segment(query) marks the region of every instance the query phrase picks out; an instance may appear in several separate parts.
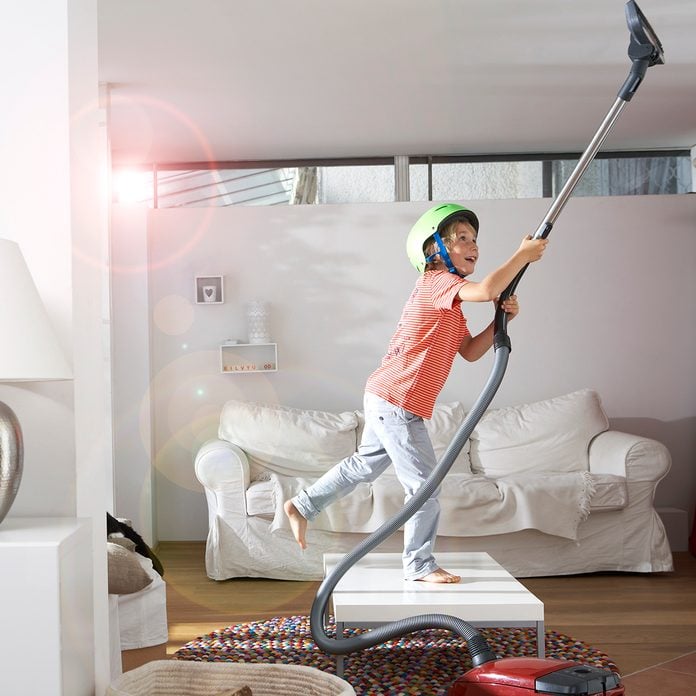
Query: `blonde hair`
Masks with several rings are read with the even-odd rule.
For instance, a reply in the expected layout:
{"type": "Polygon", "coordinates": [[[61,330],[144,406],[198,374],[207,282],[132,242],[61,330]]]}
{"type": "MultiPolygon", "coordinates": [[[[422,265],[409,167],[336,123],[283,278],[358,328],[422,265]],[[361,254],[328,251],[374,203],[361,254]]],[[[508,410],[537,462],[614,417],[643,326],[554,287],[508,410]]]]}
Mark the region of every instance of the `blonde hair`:
{"type": "MultiPolygon", "coordinates": [[[[460,217],[453,220],[445,225],[440,234],[443,244],[449,253],[451,243],[455,242],[458,226],[461,223],[468,225],[472,229],[474,229],[470,221],[464,217],[460,217]]],[[[440,251],[433,235],[426,240],[423,246],[425,258],[440,251]]],[[[425,271],[440,269],[443,262],[439,257],[425,264],[425,271]]]]}

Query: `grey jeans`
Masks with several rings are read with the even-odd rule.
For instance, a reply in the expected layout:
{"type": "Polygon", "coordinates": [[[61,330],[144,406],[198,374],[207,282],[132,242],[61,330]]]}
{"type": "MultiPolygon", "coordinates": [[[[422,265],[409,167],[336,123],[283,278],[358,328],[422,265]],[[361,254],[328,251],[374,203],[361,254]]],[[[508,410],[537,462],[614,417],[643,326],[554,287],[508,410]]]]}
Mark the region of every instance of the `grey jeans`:
{"type": "MultiPolygon", "coordinates": [[[[436,465],[436,457],[423,419],[372,394],[365,393],[364,402],[365,424],[360,445],[356,453],[337,464],[312,485],[298,494],[293,500],[295,507],[308,521],[314,519],[324,508],[352,491],[360,482],[372,482],[393,463],[396,475],[405,492],[405,502],[409,500],[420,487],[436,465]]],[[[417,580],[436,570],[438,566],[433,556],[433,548],[439,520],[440,508],[437,498],[439,487],[424,504],[404,525],[404,546],[403,557],[404,575],[406,579],[417,580]]]]}

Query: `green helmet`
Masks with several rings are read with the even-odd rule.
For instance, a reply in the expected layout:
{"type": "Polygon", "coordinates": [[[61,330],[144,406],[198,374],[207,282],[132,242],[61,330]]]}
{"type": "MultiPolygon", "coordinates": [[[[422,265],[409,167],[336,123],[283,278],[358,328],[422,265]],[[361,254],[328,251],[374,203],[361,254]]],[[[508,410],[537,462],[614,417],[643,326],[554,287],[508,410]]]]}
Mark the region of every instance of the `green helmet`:
{"type": "Polygon", "coordinates": [[[470,223],[478,234],[479,224],[478,219],[474,212],[460,205],[448,203],[436,206],[425,212],[416,222],[409,233],[406,244],[407,255],[412,264],[421,274],[425,271],[426,259],[423,247],[426,241],[436,233],[440,232],[446,224],[460,218],[470,223]]]}

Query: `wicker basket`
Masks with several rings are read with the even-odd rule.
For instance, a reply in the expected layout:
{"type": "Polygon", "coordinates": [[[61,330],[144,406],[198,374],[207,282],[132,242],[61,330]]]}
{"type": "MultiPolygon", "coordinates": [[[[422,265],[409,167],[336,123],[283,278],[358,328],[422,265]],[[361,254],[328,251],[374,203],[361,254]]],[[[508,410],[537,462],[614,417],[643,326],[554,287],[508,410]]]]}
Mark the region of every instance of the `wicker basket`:
{"type": "Polygon", "coordinates": [[[214,696],[218,693],[248,685],[255,696],[355,696],[355,692],[348,682],[335,676],[310,667],[276,664],[205,662],[170,660],[155,660],[126,673],[111,683],[105,696],[214,696]]]}

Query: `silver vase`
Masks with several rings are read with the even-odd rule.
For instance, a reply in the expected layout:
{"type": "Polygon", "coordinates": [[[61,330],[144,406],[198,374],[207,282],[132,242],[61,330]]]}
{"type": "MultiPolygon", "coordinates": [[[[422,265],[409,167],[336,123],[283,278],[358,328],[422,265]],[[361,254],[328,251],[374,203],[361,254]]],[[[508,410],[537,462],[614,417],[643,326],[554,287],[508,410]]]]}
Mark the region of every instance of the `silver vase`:
{"type": "Polygon", "coordinates": [[[22,432],[16,414],[5,404],[0,401],[0,524],[4,519],[12,505],[18,492],[23,470],[23,443],[22,432]]]}

